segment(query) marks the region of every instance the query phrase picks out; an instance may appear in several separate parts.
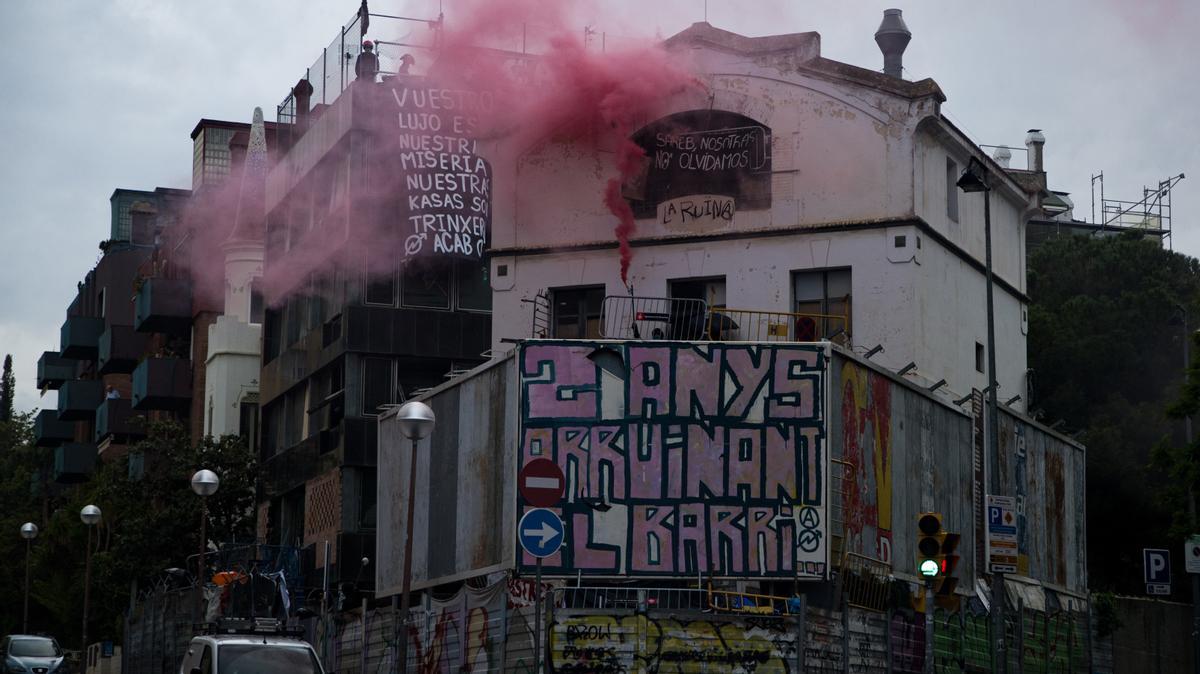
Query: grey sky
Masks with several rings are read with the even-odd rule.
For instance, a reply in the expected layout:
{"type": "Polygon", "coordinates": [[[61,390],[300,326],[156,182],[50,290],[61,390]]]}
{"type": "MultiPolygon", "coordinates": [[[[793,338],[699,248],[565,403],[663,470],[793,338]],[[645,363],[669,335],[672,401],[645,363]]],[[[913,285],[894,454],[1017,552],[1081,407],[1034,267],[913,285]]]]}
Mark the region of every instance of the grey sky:
{"type": "MultiPolygon", "coordinates": [[[[109,225],[109,198],[114,188],[190,187],[191,151],[189,133],[200,117],[248,121],[256,104],[273,120],[275,105],[357,8],[358,0],[3,0],[0,4],[0,151],[6,160],[0,166],[0,351],[15,356],[19,409],[54,404],[53,393],[41,401],[34,387],[35,362],[43,350],[58,348],[58,330],[78,282],[96,261],[109,225]]],[[[1011,0],[1006,2],[830,0],[708,0],[709,22],[748,36],[813,30],[821,33],[823,56],[875,70],[883,64],[872,37],[885,7],[900,7],[914,36],[904,58],[908,79],[935,78],[949,99],[943,110],[977,142],[1022,147],[1026,128],[1042,128],[1046,136],[1046,165],[1052,187],[1072,192],[1080,218],[1090,213],[1089,176],[1103,169],[1108,197],[1140,199],[1143,186],[1185,171],[1190,176],[1175,190],[1175,250],[1200,255],[1200,228],[1192,225],[1200,208],[1200,91],[1195,70],[1200,59],[1200,3],[1177,0],[1011,0]]],[[[598,0],[595,28],[620,36],[639,31],[667,36],[703,18],[704,0],[598,0]]],[[[426,2],[373,0],[372,12],[432,16],[426,2]]],[[[448,23],[460,0],[443,0],[448,23]]],[[[1013,166],[1023,166],[1024,153],[1014,152],[1013,166]]]]}

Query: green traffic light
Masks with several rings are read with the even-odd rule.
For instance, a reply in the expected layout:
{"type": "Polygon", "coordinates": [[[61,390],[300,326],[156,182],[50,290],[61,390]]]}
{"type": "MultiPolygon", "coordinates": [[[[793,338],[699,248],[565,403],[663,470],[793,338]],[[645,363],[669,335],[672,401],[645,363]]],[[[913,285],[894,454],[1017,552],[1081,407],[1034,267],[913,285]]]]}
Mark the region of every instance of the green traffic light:
{"type": "Polygon", "coordinates": [[[927,559],[921,562],[919,566],[919,571],[922,576],[929,577],[934,577],[938,575],[939,567],[937,560],[927,559]]]}

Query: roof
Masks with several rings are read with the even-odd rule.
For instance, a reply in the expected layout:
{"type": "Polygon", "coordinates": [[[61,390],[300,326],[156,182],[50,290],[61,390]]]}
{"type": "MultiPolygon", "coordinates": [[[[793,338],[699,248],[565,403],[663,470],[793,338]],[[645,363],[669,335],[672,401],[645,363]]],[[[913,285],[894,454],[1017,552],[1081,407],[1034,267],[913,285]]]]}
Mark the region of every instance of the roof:
{"type": "Polygon", "coordinates": [[[686,29],[667,39],[663,43],[666,48],[701,45],[722,51],[745,55],[759,55],[793,53],[799,56],[802,68],[909,98],[934,97],[941,103],[947,99],[935,81],[928,78],[913,82],[849,64],[820,57],[820,35],[816,32],[793,33],[759,37],[748,37],[714,27],[706,22],[696,22],[686,29]]]}
{"type": "Polygon", "coordinates": [[[310,644],[302,639],[296,638],[265,635],[243,634],[214,634],[193,637],[192,641],[209,641],[218,645],[227,645],[231,644],[242,645],[258,645],[292,647],[313,648],[310,644]]]}
{"type": "MultiPolygon", "coordinates": [[[[202,129],[207,128],[220,128],[234,130],[244,130],[248,131],[250,128],[250,123],[201,118],[191,132],[190,138],[194,140],[202,129]]],[[[277,122],[265,122],[265,129],[272,130],[277,126],[277,122]]]]}

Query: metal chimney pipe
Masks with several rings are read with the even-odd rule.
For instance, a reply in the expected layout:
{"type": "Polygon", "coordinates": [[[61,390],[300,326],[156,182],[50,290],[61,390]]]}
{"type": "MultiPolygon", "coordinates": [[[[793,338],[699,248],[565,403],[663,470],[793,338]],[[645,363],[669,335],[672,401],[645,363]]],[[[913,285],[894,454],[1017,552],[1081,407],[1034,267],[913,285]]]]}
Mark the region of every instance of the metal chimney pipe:
{"type": "Polygon", "coordinates": [[[884,57],[884,73],[890,77],[902,78],[903,66],[903,54],[912,36],[905,23],[900,9],[886,9],[881,23],[874,36],[877,43],[884,57]]]}
{"type": "Polygon", "coordinates": [[[1027,158],[1028,162],[1027,167],[1029,171],[1040,172],[1044,171],[1044,150],[1045,138],[1040,129],[1030,129],[1027,135],[1025,142],[1028,149],[1027,158]]]}
{"type": "Polygon", "coordinates": [[[999,166],[1006,169],[1010,167],[1010,162],[1012,155],[1011,150],[1005,146],[1000,146],[993,151],[993,158],[999,166]]]}

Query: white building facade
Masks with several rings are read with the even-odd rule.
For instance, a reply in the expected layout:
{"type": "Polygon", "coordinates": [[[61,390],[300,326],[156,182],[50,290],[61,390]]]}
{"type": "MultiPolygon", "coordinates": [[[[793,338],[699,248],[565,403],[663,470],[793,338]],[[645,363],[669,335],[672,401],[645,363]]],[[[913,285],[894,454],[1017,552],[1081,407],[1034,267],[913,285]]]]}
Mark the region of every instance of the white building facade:
{"type": "Polygon", "coordinates": [[[822,58],[816,32],[749,39],[700,23],[665,41],[667,50],[685,52],[706,90],[664,98],[661,110],[632,136],[647,152],[645,174],[624,186],[637,218],[627,287],[621,280],[614,218],[601,200],[613,162],[610,154],[551,139],[517,153],[512,166],[496,166],[490,278],[493,290],[493,344],[498,351],[509,347],[503,340],[532,337],[614,337],[612,315],[625,297],[702,299],[738,327],[715,338],[837,340],[928,387],[944,378],[941,394],[958,397],[987,386],[984,193],[965,194],[954,185],[972,157],[990,172],[997,367],[1001,401],[1025,394],[1027,307],[1023,226],[1036,204],[998,165],[939,113],[945,97],[933,80],[909,81],[822,58]]]}

